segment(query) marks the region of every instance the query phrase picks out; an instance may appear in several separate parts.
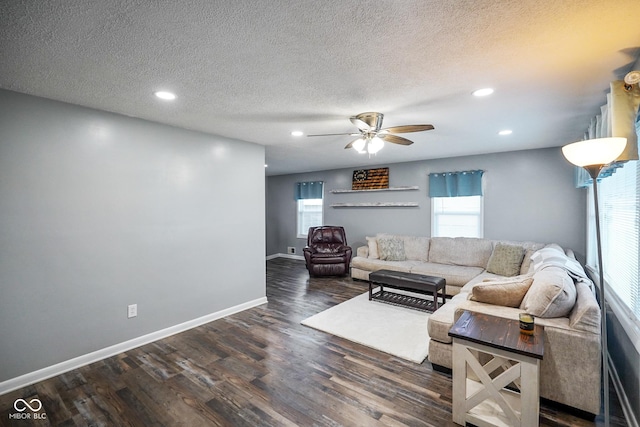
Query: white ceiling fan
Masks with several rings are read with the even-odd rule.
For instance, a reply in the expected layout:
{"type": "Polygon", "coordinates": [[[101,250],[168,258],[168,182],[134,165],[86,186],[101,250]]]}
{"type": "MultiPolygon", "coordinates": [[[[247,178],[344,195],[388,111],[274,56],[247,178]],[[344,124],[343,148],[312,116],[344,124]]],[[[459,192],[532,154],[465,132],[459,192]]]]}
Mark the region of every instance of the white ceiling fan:
{"type": "Polygon", "coordinates": [[[345,146],[345,149],[353,148],[360,153],[376,154],[383,146],[385,141],[396,144],[405,145],[410,145],[414,142],[393,133],[409,133],[433,130],[434,126],[430,124],[408,125],[392,127],[381,129],[384,114],[376,112],[364,112],[350,118],[350,121],[358,128],[358,132],[333,134],[322,134],[308,135],[309,137],[324,136],[332,136],[343,135],[358,136],[358,138],[345,146]]]}

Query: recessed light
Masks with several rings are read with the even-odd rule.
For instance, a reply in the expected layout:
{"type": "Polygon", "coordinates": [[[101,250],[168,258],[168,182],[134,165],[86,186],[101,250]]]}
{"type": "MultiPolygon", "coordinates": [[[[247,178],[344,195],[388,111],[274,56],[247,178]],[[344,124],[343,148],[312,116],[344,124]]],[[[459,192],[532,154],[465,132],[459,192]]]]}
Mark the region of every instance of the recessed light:
{"type": "Polygon", "coordinates": [[[267,168],[268,166],[268,164],[264,164],[264,167],[267,168]]]}
{"type": "Polygon", "coordinates": [[[507,130],[502,130],[498,132],[498,134],[503,136],[510,135],[512,134],[512,130],[505,129],[507,130]]]}
{"type": "Polygon", "coordinates": [[[155,96],[161,99],[166,100],[172,100],[176,99],[176,95],[170,92],[164,91],[158,91],[154,92],[155,96]]]}
{"type": "Polygon", "coordinates": [[[301,131],[292,131],[291,134],[293,136],[302,136],[304,133],[301,131]]]}
{"type": "Polygon", "coordinates": [[[481,89],[475,90],[475,91],[471,93],[475,96],[480,97],[486,96],[492,94],[494,91],[494,89],[490,88],[483,88],[481,89]]]}

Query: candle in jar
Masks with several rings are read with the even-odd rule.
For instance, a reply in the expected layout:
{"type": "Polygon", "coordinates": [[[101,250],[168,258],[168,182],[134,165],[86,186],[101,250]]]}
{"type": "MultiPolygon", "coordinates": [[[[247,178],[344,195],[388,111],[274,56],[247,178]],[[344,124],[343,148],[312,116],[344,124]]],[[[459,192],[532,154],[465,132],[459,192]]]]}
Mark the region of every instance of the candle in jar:
{"type": "Polygon", "coordinates": [[[519,313],[520,331],[521,333],[529,335],[533,335],[534,331],[534,319],[533,315],[526,313],[519,313]]]}

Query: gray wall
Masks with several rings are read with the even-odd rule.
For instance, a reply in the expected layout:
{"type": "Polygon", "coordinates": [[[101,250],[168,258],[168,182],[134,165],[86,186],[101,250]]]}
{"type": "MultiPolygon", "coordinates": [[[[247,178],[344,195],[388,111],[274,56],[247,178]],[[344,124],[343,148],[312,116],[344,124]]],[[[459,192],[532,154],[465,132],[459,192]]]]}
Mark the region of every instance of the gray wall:
{"type": "Polygon", "coordinates": [[[7,91],[0,91],[0,381],[5,380],[193,319],[265,296],[264,146],[230,140],[7,91]],[[138,318],[126,319],[127,304],[138,303],[138,318]]]}
{"type": "Polygon", "coordinates": [[[573,168],[562,156],[560,148],[543,149],[411,162],[388,165],[390,172],[390,186],[420,186],[417,191],[332,194],[331,189],[350,189],[353,168],[267,177],[267,254],[286,253],[287,246],[295,246],[299,255],[306,242],[296,238],[296,204],[293,198],[295,181],[321,180],[325,182],[324,224],[345,226],[349,242],[354,248],[365,243],[365,237],[381,232],[430,236],[430,200],[428,196],[428,174],[434,172],[456,171],[476,169],[484,169],[484,236],[491,239],[530,240],[548,243],[552,242],[573,249],[581,259],[585,252],[586,192],[573,186],[573,168]],[[372,202],[376,201],[411,201],[420,203],[418,208],[331,208],[330,204],[340,202],[372,202]]]}

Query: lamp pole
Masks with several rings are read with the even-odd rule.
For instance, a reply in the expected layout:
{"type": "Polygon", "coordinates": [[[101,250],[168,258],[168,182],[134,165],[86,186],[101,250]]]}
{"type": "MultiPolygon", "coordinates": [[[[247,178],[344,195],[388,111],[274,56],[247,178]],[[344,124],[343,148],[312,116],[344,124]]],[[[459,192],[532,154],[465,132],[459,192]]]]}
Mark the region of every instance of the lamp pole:
{"type": "Polygon", "coordinates": [[[601,170],[604,165],[591,165],[584,167],[592,178],[593,184],[595,222],[599,279],[599,287],[601,314],[601,338],[602,356],[604,415],[605,427],[609,427],[609,386],[608,363],[607,331],[604,274],[602,254],[600,226],[597,178],[601,170]]]}
{"type": "Polygon", "coordinates": [[[597,178],[604,166],[613,162],[623,153],[627,143],[627,139],[623,137],[604,137],[572,143],[562,147],[563,154],[568,161],[577,166],[584,168],[589,174],[593,181],[595,216],[597,252],[598,262],[600,307],[601,311],[601,341],[602,363],[602,372],[605,427],[609,427],[609,380],[606,311],[605,288],[601,241],[597,178]]]}

